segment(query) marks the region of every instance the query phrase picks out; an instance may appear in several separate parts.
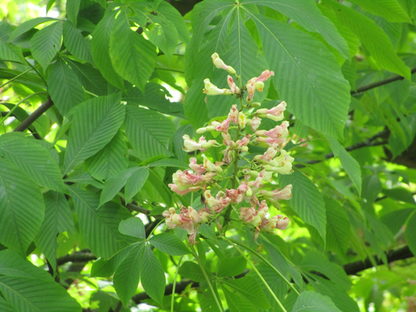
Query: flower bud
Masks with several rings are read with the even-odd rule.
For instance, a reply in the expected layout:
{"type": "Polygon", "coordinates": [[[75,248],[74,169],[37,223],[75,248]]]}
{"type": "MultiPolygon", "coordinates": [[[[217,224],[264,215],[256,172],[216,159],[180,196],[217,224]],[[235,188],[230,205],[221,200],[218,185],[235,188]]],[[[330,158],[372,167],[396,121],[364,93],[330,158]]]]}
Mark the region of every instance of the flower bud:
{"type": "Polygon", "coordinates": [[[230,66],[225,64],[223,60],[219,57],[218,53],[213,53],[211,56],[214,66],[217,68],[226,70],[229,74],[234,75],[236,74],[236,72],[234,68],[230,66]]]}
{"type": "Polygon", "coordinates": [[[247,117],[246,116],[243,112],[239,112],[238,117],[238,124],[240,128],[240,129],[244,129],[246,125],[247,121],[247,117]]]}

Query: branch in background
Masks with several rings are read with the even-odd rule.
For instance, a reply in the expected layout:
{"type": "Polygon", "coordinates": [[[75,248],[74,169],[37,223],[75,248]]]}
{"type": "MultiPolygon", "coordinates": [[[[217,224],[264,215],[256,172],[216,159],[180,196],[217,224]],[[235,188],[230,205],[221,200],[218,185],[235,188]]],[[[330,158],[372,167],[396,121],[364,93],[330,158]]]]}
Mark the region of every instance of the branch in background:
{"type": "Polygon", "coordinates": [[[184,0],[180,1],[174,0],[167,0],[170,4],[176,8],[183,16],[190,12],[197,3],[203,1],[201,0],[184,0]]]}
{"type": "Polygon", "coordinates": [[[132,203],[128,203],[126,207],[130,210],[145,214],[146,215],[150,215],[151,211],[149,210],[139,206],[132,203]]]}
{"type": "MultiPolygon", "coordinates": [[[[347,264],[343,266],[345,272],[349,275],[354,275],[366,269],[371,268],[378,265],[383,265],[384,263],[381,259],[375,256],[373,259],[375,259],[375,265],[370,261],[370,258],[366,258],[366,259],[362,261],[358,261],[347,264]]],[[[402,260],[415,257],[410,250],[408,246],[406,246],[399,249],[387,252],[387,264],[398,260],[402,260]]],[[[189,280],[184,280],[176,283],[175,293],[180,294],[190,285],[191,288],[198,288],[200,283],[189,280]]],[[[137,304],[141,303],[144,300],[150,298],[147,293],[143,292],[133,296],[132,300],[137,304]]],[[[165,295],[169,295],[172,293],[173,285],[172,283],[166,286],[165,291],[165,295]]],[[[248,273],[248,271],[234,277],[235,278],[240,278],[244,276],[248,273]]],[[[320,272],[314,272],[316,274],[320,272]]]]}
{"type": "MultiPolygon", "coordinates": [[[[375,88],[397,81],[405,79],[404,77],[398,75],[381,81],[375,82],[365,86],[359,88],[355,90],[351,91],[351,95],[356,96],[354,95],[359,95],[359,94],[372,89],[375,88]]],[[[411,69],[411,74],[412,74],[416,73],[416,68],[412,68],[414,69],[411,69]]]]}
{"type": "Polygon", "coordinates": [[[22,122],[19,126],[14,129],[14,131],[18,132],[19,131],[24,131],[45,112],[50,108],[53,104],[52,100],[49,97],[48,100],[40,106],[22,122]]]}
{"type": "MultiPolygon", "coordinates": [[[[383,141],[379,141],[375,142],[376,140],[380,138],[384,138],[385,135],[388,134],[388,130],[383,130],[365,141],[357,143],[347,147],[346,148],[347,151],[351,151],[362,148],[367,147],[383,145],[384,145],[388,142],[383,139],[383,141]]],[[[314,164],[322,162],[336,156],[332,153],[329,153],[325,155],[323,159],[306,161],[306,164],[314,164]]],[[[302,164],[297,164],[296,167],[299,168],[303,168],[306,166],[302,164]]]]}
{"type": "Polygon", "coordinates": [[[57,265],[62,265],[69,262],[86,262],[97,259],[97,257],[93,254],[91,252],[85,251],[83,252],[78,252],[61,257],[57,259],[57,265]]]}
{"type": "MultiPolygon", "coordinates": [[[[351,263],[344,265],[345,272],[349,275],[354,275],[361,271],[375,266],[372,263],[369,257],[364,260],[351,263]]],[[[387,264],[395,261],[414,257],[408,246],[387,252],[387,264]]],[[[375,265],[382,265],[385,263],[378,257],[374,257],[375,265]]]]}

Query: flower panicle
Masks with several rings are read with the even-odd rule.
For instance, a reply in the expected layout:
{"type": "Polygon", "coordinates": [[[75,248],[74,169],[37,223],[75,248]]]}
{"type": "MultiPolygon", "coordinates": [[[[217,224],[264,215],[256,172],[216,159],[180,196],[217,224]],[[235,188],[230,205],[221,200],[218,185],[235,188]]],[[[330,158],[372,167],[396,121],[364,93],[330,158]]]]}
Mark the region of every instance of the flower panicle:
{"type": "Polygon", "coordinates": [[[170,208],[163,212],[168,228],[180,227],[188,231],[190,243],[195,243],[199,226],[204,223],[214,221],[222,217],[225,221],[232,208],[238,214],[241,221],[254,227],[256,235],[261,231],[283,230],[288,227],[289,219],[281,215],[274,215],[270,211],[270,206],[279,207],[280,201],[292,199],[292,184],[280,188],[276,186],[276,176],[291,174],[294,158],[284,149],[289,141],[289,122],[284,120],[284,114],[288,104],[283,101],[270,108],[262,108],[260,103],[253,101],[255,92],[263,92],[264,82],[274,76],[274,72],[266,69],[257,77],[251,78],[243,88],[238,87],[231,75],[238,77],[236,71],[222,60],[216,52],[211,57],[215,67],[226,70],[228,74],[227,79],[228,89],[222,89],[212,84],[208,78],[204,80],[205,87],[203,92],[208,95],[239,95],[240,101],[246,101],[247,105],[232,105],[225,119],[215,120],[195,131],[199,136],[196,140],[187,134],[183,136],[184,152],[193,153],[189,160],[189,169],[179,170],[172,175],[172,183],[168,185],[172,191],[182,196],[192,192],[201,192],[201,208],[183,207],[178,211],[174,208],[170,208]],[[268,130],[262,123],[263,118],[278,123],[268,130]],[[266,148],[262,154],[253,155],[251,147],[266,148]],[[229,167],[235,169],[231,177],[229,167]],[[246,165],[239,167],[243,158],[246,165]],[[213,139],[208,138],[212,135],[213,139]]]}

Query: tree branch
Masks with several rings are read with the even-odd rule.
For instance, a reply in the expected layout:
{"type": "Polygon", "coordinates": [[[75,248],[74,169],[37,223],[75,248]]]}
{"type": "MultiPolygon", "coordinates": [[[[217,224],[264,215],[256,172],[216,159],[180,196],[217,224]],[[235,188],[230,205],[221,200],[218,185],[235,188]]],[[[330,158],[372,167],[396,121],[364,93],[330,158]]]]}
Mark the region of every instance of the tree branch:
{"type": "MultiPolygon", "coordinates": [[[[351,151],[362,148],[367,147],[383,145],[387,143],[385,140],[381,141],[375,142],[378,138],[383,138],[387,133],[388,135],[388,130],[383,130],[365,141],[354,144],[345,148],[347,151],[351,151]]],[[[311,160],[304,163],[308,164],[316,164],[324,161],[334,157],[335,156],[333,153],[329,153],[325,155],[323,159],[313,160],[311,160]]],[[[296,168],[303,168],[306,166],[303,164],[298,164],[297,163],[296,168]]]]}
{"type": "MultiPolygon", "coordinates": [[[[344,265],[345,272],[349,275],[354,275],[366,269],[370,268],[374,266],[369,257],[364,260],[354,262],[344,265]]],[[[408,246],[404,246],[404,247],[394,250],[387,252],[387,264],[395,261],[414,257],[408,246]]],[[[374,257],[375,265],[381,265],[385,263],[378,257],[374,257]]]]}
{"type": "MultiPolygon", "coordinates": [[[[397,81],[405,79],[403,76],[397,75],[390,78],[376,82],[372,83],[368,85],[363,86],[355,90],[351,91],[351,95],[356,96],[354,95],[359,95],[359,94],[372,89],[375,88],[397,81]]],[[[411,69],[411,74],[412,74],[416,73],[416,68],[412,68],[414,69],[411,69]]]]}
{"type": "MultiPolygon", "coordinates": [[[[354,275],[364,270],[375,266],[373,264],[370,260],[370,258],[365,258],[367,259],[350,263],[343,266],[345,272],[349,275],[354,275]]],[[[401,248],[387,252],[387,263],[414,257],[410,250],[408,246],[406,246],[401,248]]],[[[191,288],[199,288],[199,283],[194,281],[188,280],[183,280],[176,283],[175,293],[180,294],[190,285],[191,288]]],[[[150,298],[146,292],[142,292],[132,297],[132,300],[137,304],[141,303],[142,301],[150,298]]],[[[166,285],[165,291],[165,295],[171,295],[173,287],[173,283],[166,285]]],[[[375,256],[375,265],[383,265],[384,263],[381,259],[375,256]]],[[[240,275],[233,277],[238,279],[246,275],[248,271],[240,275]]],[[[313,272],[319,275],[319,272],[313,272]]]]}
{"type": "Polygon", "coordinates": [[[90,252],[77,252],[72,254],[66,255],[57,259],[57,265],[62,265],[69,262],[86,262],[97,259],[97,257],[93,254],[90,252]]]}
{"type": "Polygon", "coordinates": [[[14,129],[14,131],[18,132],[19,131],[24,131],[46,111],[50,108],[53,104],[52,100],[49,97],[48,100],[40,106],[22,122],[19,126],[14,129]]]}

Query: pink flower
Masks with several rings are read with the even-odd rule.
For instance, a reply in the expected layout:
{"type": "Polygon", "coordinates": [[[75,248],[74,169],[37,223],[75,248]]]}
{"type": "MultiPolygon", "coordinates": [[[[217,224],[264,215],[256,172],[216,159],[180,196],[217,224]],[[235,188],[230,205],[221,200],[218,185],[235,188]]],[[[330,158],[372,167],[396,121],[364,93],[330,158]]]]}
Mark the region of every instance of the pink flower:
{"type": "Polygon", "coordinates": [[[274,146],[270,146],[263,155],[258,155],[254,157],[254,159],[260,161],[264,162],[268,162],[272,160],[274,158],[278,151],[276,147],[274,146]]]}
{"type": "Polygon", "coordinates": [[[266,70],[264,71],[259,75],[261,76],[255,77],[256,81],[260,81],[263,82],[267,80],[272,76],[274,76],[274,71],[266,70]]]}
{"type": "Polygon", "coordinates": [[[259,127],[261,123],[261,118],[257,117],[253,117],[250,121],[250,125],[253,131],[256,131],[259,127]]]}
{"type": "Polygon", "coordinates": [[[232,77],[228,75],[227,78],[227,82],[230,89],[233,94],[240,94],[241,91],[240,90],[235,83],[232,77]]]}
{"type": "Polygon", "coordinates": [[[279,121],[283,120],[284,116],[284,111],[286,110],[286,106],[287,106],[286,102],[282,101],[280,104],[270,109],[260,109],[256,111],[256,115],[260,116],[261,117],[265,117],[275,121],[279,121]]]}
{"type": "Polygon", "coordinates": [[[169,209],[164,211],[162,214],[166,219],[166,223],[169,229],[170,228],[174,228],[178,226],[181,222],[179,214],[177,214],[175,208],[169,208],[169,209]]]}
{"type": "Polygon", "coordinates": [[[215,197],[212,196],[210,190],[208,190],[204,192],[204,196],[206,203],[210,209],[214,211],[215,213],[219,213],[230,204],[231,200],[230,198],[226,197],[225,193],[220,191],[215,197]]]}
{"type": "Polygon", "coordinates": [[[294,158],[289,155],[286,150],[281,150],[280,155],[267,163],[264,165],[264,169],[266,170],[275,172],[283,175],[290,174],[292,171],[292,164],[294,160],[294,158]]]}
{"type": "Polygon", "coordinates": [[[234,68],[230,66],[225,64],[223,60],[219,57],[218,53],[213,53],[211,56],[214,66],[217,68],[226,70],[227,72],[233,75],[237,74],[234,68]]]}
{"type": "Polygon", "coordinates": [[[277,216],[276,228],[283,230],[286,229],[289,223],[290,222],[288,218],[280,215],[277,216]]]}
{"type": "Polygon", "coordinates": [[[204,79],[204,86],[203,93],[207,94],[208,95],[223,95],[232,94],[232,91],[228,89],[222,89],[217,87],[217,86],[210,82],[211,81],[207,78],[208,79],[204,79]]]}
{"type": "Polygon", "coordinates": [[[214,140],[209,140],[207,141],[204,136],[201,136],[197,142],[193,140],[188,136],[190,135],[185,135],[183,136],[184,142],[184,151],[189,152],[197,151],[198,150],[203,151],[217,144],[218,143],[214,140]]]}
{"type": "Polygon", "coordinates": [[[189,192],[195,191],[203,188],[206,183],[210,182],[215,175],[213,172],[209,172],[203,175],[201,174],[193,173],[188,170],[183,171],[179,170],[172,175],[172,179],[173,183],[168,185],[171,189],[173,191],[181,195],[183,195],[189,192]]]}
{"type": "Polygon", "coordinates": [[[256,135],[258,136],[257,141],[260,142],[264,142],[270,145],[276,144],[280,146],[284,146],[287,142],[288,134],[288,128],[289,124],[287,121],[283,121],[281,125],[279,125],[274,128],[267,131],[265,130],[260,130],[256,131],[256,135]]]}
{"type": "Polygon", "coordinates": [[[261,218],[257,213],[256,209],[252,207],[242,207],[244,208],[240,208],[240,219],[247,223],[251,224],[256,227],[261,224],[261,218]]]}
{"type": "Polygon", "coordinates": [[[273,201],[284,200],[290,200],[292,197],[292,185],[290,184],[281,189],[277,189],[272,191],[262,190],[259,193],[265,197],[273,201]]]}
{"type": "Polygon", "coordinates": [[[197,159],[195,157],[191,157],[189,160],[189,167],[197,174],[204,174],[206,172],[206,168],[204,166],[197,163],[197,159]]]}

